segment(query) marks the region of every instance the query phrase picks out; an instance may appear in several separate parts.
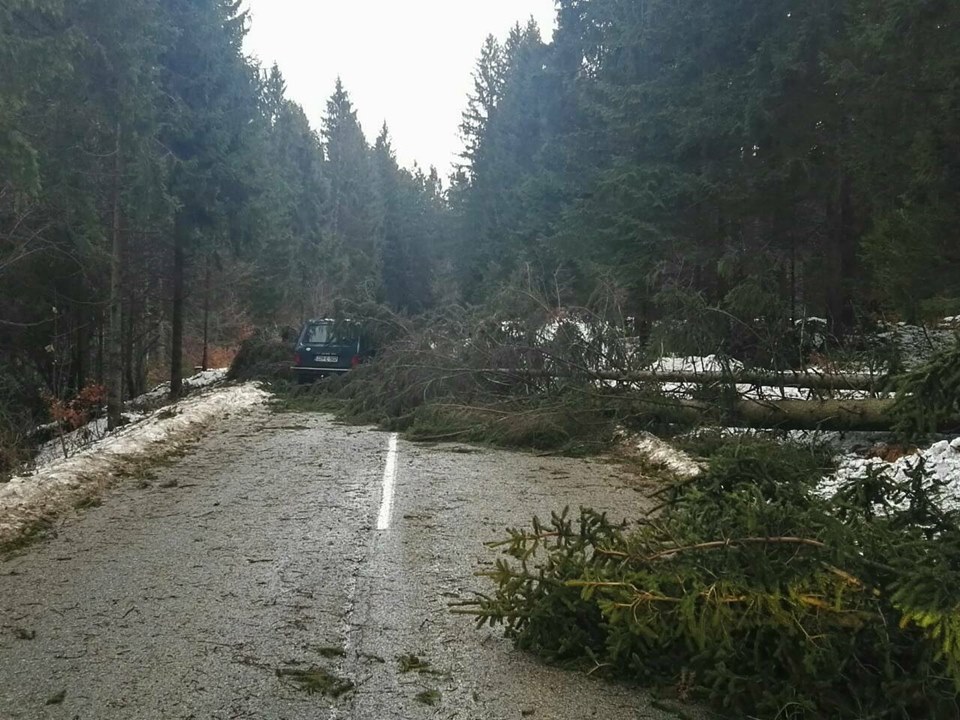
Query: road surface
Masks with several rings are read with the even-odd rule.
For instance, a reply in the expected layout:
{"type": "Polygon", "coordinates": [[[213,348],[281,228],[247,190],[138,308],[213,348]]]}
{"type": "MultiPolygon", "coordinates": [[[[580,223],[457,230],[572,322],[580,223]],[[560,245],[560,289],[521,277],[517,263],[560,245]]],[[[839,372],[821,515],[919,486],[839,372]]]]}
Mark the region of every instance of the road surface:
{"type": "Polygon", "coordinates": [[[214,719],[260,718],[269,720],[435,718],[552,720],[670,718],[637,691],[547,667],[517,651],[495,630],[477,630],[469,620],[449,613],[447,604],[489,587],[472,573],[493,558],[482,542],[501,537],[505,527],[526,524],[531,516],[585,503],[619,517],[635,516],[644,498],[608,464],[452,446],[420,447],[373,430],[339,426],[322,415],[278,415],[259,410],[214,429],[190,454],[146,478],[128,480],[49,539],[0,562],[0,718],[102,720],[117,718],[214,719]],[[354,686],[337,697],[305,689],[317,690],[354,686]]]}

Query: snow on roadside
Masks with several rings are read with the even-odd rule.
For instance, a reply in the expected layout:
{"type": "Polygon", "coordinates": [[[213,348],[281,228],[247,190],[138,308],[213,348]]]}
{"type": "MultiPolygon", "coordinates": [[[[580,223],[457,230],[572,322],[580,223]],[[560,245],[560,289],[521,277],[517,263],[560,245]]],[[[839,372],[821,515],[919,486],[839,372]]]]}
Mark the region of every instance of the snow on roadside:
{"type": "MultiPolygon", "coordinates": [[[[941,486],[943,507],[948,510],[960,510],[960,437],[942,439],[925,448],[920,448],[909,454],[899,456],[897,445],[886,445],[892,438],[890,433],[877,432],[792,431],[773,436],[787,442],[830,447],[838,467],[834,473],[823,478],[818,486],[818,492],[825,498],[833,497],[843,483],[866,476],[869,469],[878,469],[896,483],[904,482],[922,459],[931,479],[941,486]],[[872,452],[886,455],[893,460],[867,454],[872,452]]],[[[664,455],[676,455],[681,461],[685,459],[697,467],[696,461],[654,436],[651,443],[645,435],[639,437],[638,451],[652,462],[658,463],[664,455]]],[[[761,429],[729,427],[704,428],[708,432],[718,432],[725,437],[759,436],[769,432],[761,429]]],[[[702,431],[693,431],[692,438],[702,431]]],[[[672,466],[664,465],[673,472],[672,466]]],[[[674,471],[679,478],[684,476],[674,471]]]]}
{"type": "MultiPolygon", "coordinates": [[[[64,457],[64,447],[66,447],[67,455],[71,456],[89,446],[106,438],[109,434],[107,418],[98,418],[75,430],[64,434],[62,439],[58,436],[40,446],[32,465],[36,470],[64,457]]],[[[140,421],[147,417],[143,413],[133,412],[124,412],[123,417],[128,424],[140,421]]]]}
{"type": "MultiPolygon", "coordinates": [[[[50,430],[54,435],[53,439],[43,444],[39,449],[33,464],[33,468],[39,468],[64,457],[64,446],[67,455],[71,456],[85,448],[108,437],[108,422],[106,417],[93,420],[85,425],[60,437],[55,435],[57,425],[53,423],[38,429],[50,430]]],[[[169,394],[169,381],[125,403],[127,410],[122,414],[127,424],[139,421],[147,417],[147,411],[155,408],[166,401],[169,394]]],[[[202,372],[183,381],[185,391],[190,392],[210,387],[225,380],[228,371],[224,368],[202,372]]]]}
{"type": "Polygon", "coordinates": [[[942,484],[944,507],[949,510],[960,510],[960,437],[952,440],[942,440],[912,455],[906,455],[892,462],[875,457],[863,457],[853,454],[847,454],[840,457],[837,472],[832,476],[824,479],[819,489],[826,496],[833,496],[843,481],[865,476],[870,468],[881,468],[892,479],[899,482],[907,479],[908,475],[918,464],[922,457],[926,469],[938,484],[942,484]]]}
{"type": "Polygon", "coordinates": [[[212,389],[155,411],[107,436],[68,458],[52,459],[32,472],[12,478],[8,483],[0,485],[0,545],[12,541],[37,522],[69,510],[84,499],[94,496],[117,470],[130,461],[144,460],[174,448],[192,437],[205,426],[230,414],[264,404],[270,395],[253,383],[212,389]]]}
{"type": "Polygon", "coordinates": [[[675,448],[665,441],[650,433],[644,431],[635,440],[634,447],[641,457],[646,461],[656,466],[662,467],[679,480],[686,480],[696,478],[703,472],[703,468],[687,454],[675,448]]]}
{"type": "MultiPolygon", "coordinates": [[[[226,379],[228,369],[214,369],[201,372],[183,380],[184,387],[188,390],[195,390],[209,387],[226,379]]],[[[128,405],[135,408],[151,405],[165,400],[170,390],[170,383],[167,381],[129,402],[128,405]]]]}

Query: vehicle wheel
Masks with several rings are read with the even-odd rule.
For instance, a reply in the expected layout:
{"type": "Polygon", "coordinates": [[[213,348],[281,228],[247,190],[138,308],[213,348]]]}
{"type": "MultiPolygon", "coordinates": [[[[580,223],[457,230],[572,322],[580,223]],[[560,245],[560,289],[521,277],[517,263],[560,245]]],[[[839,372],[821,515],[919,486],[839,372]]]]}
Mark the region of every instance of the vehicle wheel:
{"type": "Polygon", "coordinates": [[[310,376],[305,374],[297,374],[296,378],[298,385],[307,385],[312,383],[314,379],[310,376]]]}

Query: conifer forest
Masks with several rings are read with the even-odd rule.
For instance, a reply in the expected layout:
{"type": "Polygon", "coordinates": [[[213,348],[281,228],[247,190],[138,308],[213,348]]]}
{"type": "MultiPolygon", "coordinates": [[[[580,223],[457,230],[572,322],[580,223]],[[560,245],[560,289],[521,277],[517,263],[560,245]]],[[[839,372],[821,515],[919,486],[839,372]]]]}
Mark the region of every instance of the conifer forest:
{"type": "Polygon", "coordinates": [[[257,67],[241,51],[247,20],[236,2],[5,0],[0,10],[0,369],[5,415],[34,407],[37,387],[62,396],[96,381],[129,396],[141,393],[151,372],[180,378],[186,365],[201,365],[204,331],[227,343],[251,326],[291,324],[331,311],[336,300],[373,301],[413,315],[450,303],[483,304],[509,282],[536,288],[561,305],[579,304],[614,286],[628,315],[644,326],[691,305],[714,308],[749,325],[820,316],[838,338],[881,318],[910,320],[960,313],[956,232],[960,210],[957,7],[952,2],[754,2],[697,3],[626,0],[561,0],[553,39],[528,24],[480,48],[473,94],[464,100],[462,162],[453,177],[398,166],[386,125],[371,144],[359,126],[347,87],[332,88],[322,127],[314,127],[287,96],[279,69],[257,67]]]}
{"type": "Polygon", "coordinates": [[[700,464],[690,475],[659,459],[637,470],[666,476],[653,517],[630,529],[591,509],[562,511],[505,536],[483,594],[453,610],[504,629],[517,645],[548,661],[651,687],[733,718],[960,718],[960,504],[946,487],[960,484],[960,444],[960,148],[960,1],[928,0],[556,0],[556,28],[520,23],[478,47],[471,93],[462,99],[461,152],[452,170],[400,164],[389,125],[362,128],[349,86],[337,80],[318,124],[292,99],[279,66],[263,66],[243,48],[251,20],[241,0],[0,0],[0,478],[16,472],[46,439],[36,433],[81,411],[120,427],[126,403],[164,382],[170,400],[190,395],[184,381],[198,371],[232,365],[231,380],[267,382],[288,410],[318,409],[430,442],[449,440],[581,455],[608,452],[625,432],[666,439],[700,464]],[[348,376],[299,388],[289,373],[295,336],[307,320],[345,317],[364,323],[378,348],[374,358],[348,376]],[[901,469],[887,477],[869,459],[846,465],[819,440],[800,447],[789,433],[869,431],[890,434],[874,455],[901,469]]]}

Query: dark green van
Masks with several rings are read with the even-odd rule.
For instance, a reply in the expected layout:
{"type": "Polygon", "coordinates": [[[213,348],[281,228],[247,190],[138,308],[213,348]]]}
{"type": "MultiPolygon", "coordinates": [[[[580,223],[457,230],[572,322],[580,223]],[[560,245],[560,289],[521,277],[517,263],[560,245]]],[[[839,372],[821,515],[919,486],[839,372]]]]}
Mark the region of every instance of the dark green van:
{"type": "Polygon", "coordinates": [[[299,383],[307,383],[319,378],[348,372],[371,358],[373,353],[360,324],[349,320],[318,319],[310,321],[305,324],[298,338],[295,350],[293,369],[299,383]]]}

